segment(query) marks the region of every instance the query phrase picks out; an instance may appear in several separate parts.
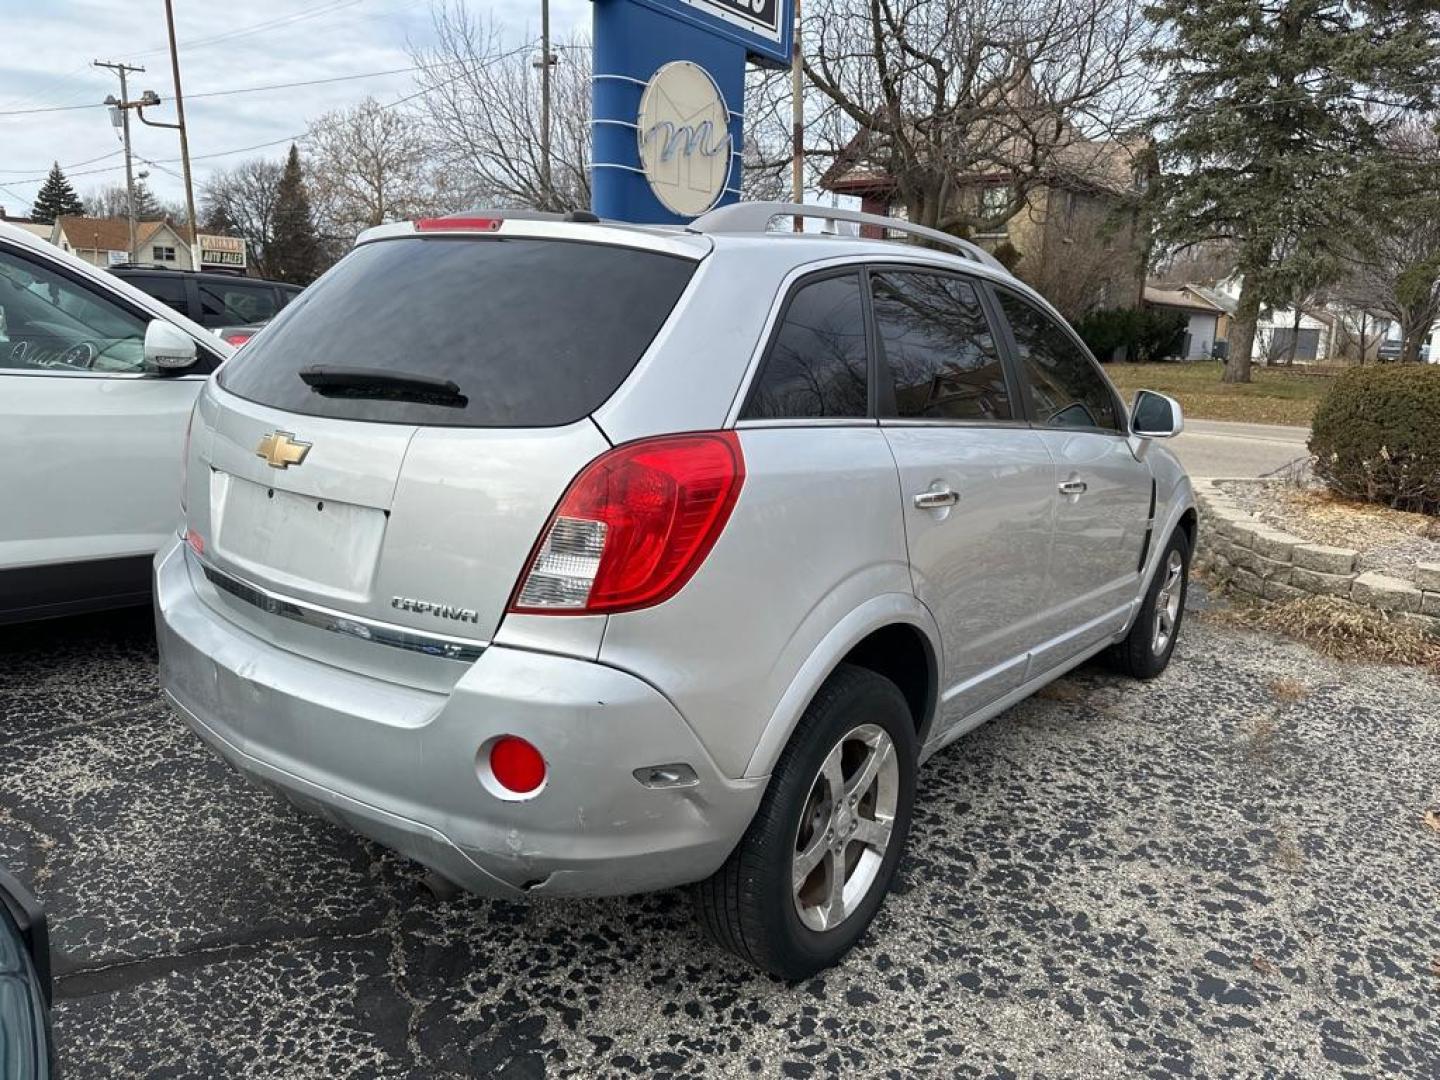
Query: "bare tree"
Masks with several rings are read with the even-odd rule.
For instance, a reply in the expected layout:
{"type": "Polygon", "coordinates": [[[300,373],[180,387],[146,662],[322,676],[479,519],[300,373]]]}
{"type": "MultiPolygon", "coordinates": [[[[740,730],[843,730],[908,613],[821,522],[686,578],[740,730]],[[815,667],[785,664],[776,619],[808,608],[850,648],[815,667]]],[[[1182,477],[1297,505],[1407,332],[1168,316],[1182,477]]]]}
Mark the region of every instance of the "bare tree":
{"type": "Polygon", "coordinates": [[[428,212],[435,206],[429,142],[417,117],[404,111],[385,107],[369,96],[355,106],[330,112],[313,123],[305,139],[307,184],[323,239],[348,246],[361,230],[389,221],[410,219],[428,212]]]}
{"type": "Polygon", "coordinates": [[[1015,267],[1017,274],[1049,300],[1068,320],[1077,321],[1097,308],[1137,306],[1144,283],[1142,245],[1137,244],[1137,220],[1105,201],[1071,191],[1056,194],[1066,208],[1059,211],[1064,231],[1044,230],[1040,248],[1032,258],[1022,258],[1015,267]]]}
{"type": "MultiPolygon", "coordinates": [[[[790,201],[792,195],[791,172],[793,139],[791,113],[790,72],[752,66],[746,72],[745,131],[742,150],[741,199],[760,201],[790,201]]],[[[811,180],[818,178],[813,168],[807,169],[811,180]]]]}
{"type": "Polygon", "coordinates": [[[1329,299],[1333,302],[1329,310],[1334,319],[1334,333],[1331,353],[1334,358],[1363,364],[1376,357],[1388,317],[1380,316],[1363,306],[1353,306],[1342,296],[1336,295],[1333,290],[1329,299]]]}
{"type": "Polygon", "coordinates": [[[500,24],[492,18],[473,15],[466,0],[437,0],[432,9],[435,45],[414,50],[420,104],[435,150],[442,199],[453,206],[509,204],[550,211],[589,208],[591,200],[589,169],[591,69],[589,45],[578,38],[554,47],[557,60],[551,70],[551,170],[548,184],[541,164],[539,131],[541,70],[531,63],[539,58],[537,45],[507,46],[500,24]]]}
{"type": "Polygon", "coordinates": [[[1440,192],[1433,178],[1440,173],[1440,135],[1432,121],[1416,117],[1399,126],[1387,141],[1393,158],[1397,200],[1391,205],[1387,222],[1377,224],[1366,238],[1366,249],[1348,257],[1346,278],[1333,290],[1336,298],[1356,307],[1384,314],[1399,324],[1402,342],[1401,361],[1417,362],[1421,346],[1440,316],[1440,192]]]}
{"type": "MultiPolygon", "coordinates": [[[[89,191],[83,199],[88,216],[102,218],[117,218],[127,216],[129,200],[127,190],[123,184],[109,184],[89,191]]],[[[137,220],[155,220],[165,215],[166,209],[154,196],[143,178],[135,182],[136,205],[135,212],[137,220]]]]}
{"type": "Polygon", "coordinates": [[[1153,280],[1162,285],[1174,285],[1195,284],[1214,285],[1230,277],[1235,273],[1238,257],[1236,246],[1225,239],[1191,245],[1181,250],[1163,253],[1161,261],[1154,268],[1153,280]]]}
{"type": "MultiPolygon", "coordinates": [[[[412,53],[422,69],[417,78],[420,108],[432,148],[435,199],[446,208],[504,204],[556,211],[590,208],[591,104],[591,51],[589,42],[579,35],[551,47],[557,59],[552,69],[552,177],[547,186],[539,157],[540,76],[537,44],[516,45],[495,21],[473,15],[465,0],[437,0],[432,8],[436,45],[412,53]]],[[[742,197],[749,199],[789,198],[790,137],[788,72],[754,68],[747,71],[746,128],[742,148],[742,197]]]]}
{"type": "Polygon", "coordinates": [[[1015,216],[1038,185],[1131,182],[1145,143],[1131,133],[1149,102],[1142,53],[1153,37],[1140,0],[976,0],[962,5],[921,0],[813,0],[804,6],[805,72],[827,105],[809,128],[821,136],[816,154],[889,176],[912,221],[958,233],[991,229],[1015,216]],[[978,178],[1004,193],[984,200],[963,188],[978,178]]]}
{"type": "Polygon", "coordinates": [[[265,277],[273,274],[271,246],[275,236],[280,181],[284,170],[282,162],[257,157],[226,171],[214,173],[202,190],[201,227],[241,237],[246,241],[251,263],[265,277]]]}

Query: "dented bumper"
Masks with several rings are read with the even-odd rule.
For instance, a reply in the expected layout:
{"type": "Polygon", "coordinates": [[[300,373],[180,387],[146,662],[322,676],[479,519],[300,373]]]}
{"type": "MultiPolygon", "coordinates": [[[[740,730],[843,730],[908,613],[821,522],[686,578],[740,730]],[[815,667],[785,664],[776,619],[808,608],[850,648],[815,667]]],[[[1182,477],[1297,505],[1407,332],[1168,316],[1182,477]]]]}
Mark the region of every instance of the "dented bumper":
{"type": "Polygon", "coordinates": [[[432,692],[341,669],[289,652],[229,622],[200,600],[182,544],[157,555],[155,601],[162,687],[177,711],[206,743],[241,773],[288,796],[292,801],[412,857],[473,892],[490,895],[547,894],[608,895],[654,890],[702,879],[718,868],[743,833],[759,803],[765,780],[724,778],[674,706],[645,682],[618,670],[584,660],[491,646],[447,693],[432,692]],[[518,734],[539,748],[547,761],[547,780],[537,794],[521,801],[498,798],[480,783],[480,747],[502,734],[518,734]],[[688,764],[697,779],[687,787],[648,787],[635,777],[635,770],[665,764],[688,764]]]}

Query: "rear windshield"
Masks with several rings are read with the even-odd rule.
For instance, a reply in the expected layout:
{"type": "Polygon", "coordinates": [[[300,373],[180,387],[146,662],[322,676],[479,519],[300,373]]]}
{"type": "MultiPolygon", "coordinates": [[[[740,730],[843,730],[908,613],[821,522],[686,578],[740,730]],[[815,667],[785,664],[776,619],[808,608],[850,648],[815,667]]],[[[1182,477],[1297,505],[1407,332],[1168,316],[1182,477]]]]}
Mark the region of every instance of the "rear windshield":
{"type": "Polygon", "coordinates": [[[379,422],[465,427],[537,427],[570,424],[594,411],[618,388],[650,343],[688,283],[696,263],[678,257],[622,247],[537,239],[434,237],[377,241],[359,247],[296,299],[221,372],[220,383],[228,391],[260,404],[302,414],[379,422]],[[307,385],[300,372],[311,367],[358,369],[453,383],[457,392],[446,397],[383,386],[343,390],[307,385]]]}

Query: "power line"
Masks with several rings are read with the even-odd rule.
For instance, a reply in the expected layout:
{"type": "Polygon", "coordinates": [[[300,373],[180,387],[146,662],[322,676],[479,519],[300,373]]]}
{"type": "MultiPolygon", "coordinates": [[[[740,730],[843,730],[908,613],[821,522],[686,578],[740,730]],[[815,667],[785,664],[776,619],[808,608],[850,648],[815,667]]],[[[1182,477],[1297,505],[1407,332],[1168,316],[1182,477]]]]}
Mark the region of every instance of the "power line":
{"type": "MultiPolygon", "coordinates": [[[[82,161],[59,166],[62,172],[67,172],[71,169],[94,163],[94,162],[118,156],[124,152],[122,148],[82,161]]],[[[26,169],[0,169],[0,173],[10,174],[15,173],[35,173],[37,168],[28,168],[26,169]]]]}
{"type": "MultiPolygon", "coordinates": [[[[426,65],[412,65],[405,67],[315,79],[237,88],[189,94],[188,99],[210,98],[302,87],[415,72],[426,65]]],[[[0,111],[0,116],[30,115],[42,113],[104,108],[104,103],[88,103],[77,105],[53,106],[19,110],[0,111]]]]}
{"type": "Polygon", "coordinates": [[[13,197],[28,205],[31,203],[31,199],[27,196],[21,194],[15,191],[4,184],[0,184],[0,191],[8,192],[13,197]]]}
{"type": "MultiPolygon", "coordinates": [[[[359,4],[364,0],[329,0],[315,7],[213,35],[179,43],[181,48],[196,49],[256,34],[272,28],[290,25],[296,22],[328,14],[359,4]]],[[[169,52],[169,44],[134,55],[146,56],[169,52]]]]}
{"type": "MultiPolygon", "coordinates": [[[[461,66],[468,70],[474,62],[466,60],[435,62],[375,71],[273,84],[235,88],[188,94],[187,100],[221,97],[283,89],[289,89],[417,72],[431,68],[461,66]]],[[[49,106],[17,110],[0,111],[0,117],[101,108],[107,107],[102,103],[84,103],[86,104],[49,106]]],[[[533,42],[488,59],[485,64],[514,56],[533,47],[533,42]]],[[[5,170],[10,171],[31,171],[27,170],[5,170]]]]}
{"type": "MultiPolygon", "coordinates": [[[[206,37],[180,42],[182,48],[196,49],[263,32],[273,27],[285,26],[314,17],[325,15],[365,1],[363,0],[328,0],[315,7],[206,37]]],[[[90,66],[87,62],[59,75],[53,75],[43,80],[39,88],[24,96],[12,99],[10,114],[22,112],[18,107],[39,98],[45,90],[87,70],[90,66]]],[[[131,55],[138,57],[156,55],[169,52],[169,44],[131,55]]],[[[382,16],[382,12],[371,18],[382,16]]]]}
{"type": "MultiPolygon", "coordinates": [[[[531,41],[483,60],[450,61],[419,65],[383,73],[374,73],[308,81],[262,88],[245,88],[233,91],[220,91],[187,96],[191,98],[250,91],[261,89],[290,88],[328,82],[437,68],[460,66],[464,70],[433,87],[426,87],[380,106],[383,109],[392,109],[441,86],[458,81],[474,70],[486,67],[529,51],[534,48],[535,42],[531,41]]],[[[192,161],[213,159],[298,141],[308,133],[303,132],[264,142],[190,157],[192,161]]],[[[123,166],[107,166],[99,168],[70,172],[62,166],[68,177],[93,175],[112,172],[123,166]]],[[[23,179],[10,180],[12,184],[42,183],[48,175],[48,170],[44,174],[23,179]]],[[[147,162],[161,168],[161,162],[172,164],[180,162],[179,157],[147,162]]],[[[96,161],[113,155],[119,151],[89,160],[96,161]]]]}

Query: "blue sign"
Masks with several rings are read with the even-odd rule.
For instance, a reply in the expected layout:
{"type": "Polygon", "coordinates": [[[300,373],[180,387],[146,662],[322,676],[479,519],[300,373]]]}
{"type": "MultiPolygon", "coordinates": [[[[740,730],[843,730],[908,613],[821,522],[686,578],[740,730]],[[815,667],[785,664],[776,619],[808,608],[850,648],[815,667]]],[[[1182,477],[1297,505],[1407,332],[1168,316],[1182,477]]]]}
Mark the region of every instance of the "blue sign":
{"type": "Polygon", "coordinates": [[[793,30],[793,0],[594,0],[594,39],[592,189],[594,211],[602,217],[649,223],[685,223],[714,206],[738,200],[744,125],[744,82],[747,61],[777,67],[789,64],[793,30]]]}

